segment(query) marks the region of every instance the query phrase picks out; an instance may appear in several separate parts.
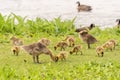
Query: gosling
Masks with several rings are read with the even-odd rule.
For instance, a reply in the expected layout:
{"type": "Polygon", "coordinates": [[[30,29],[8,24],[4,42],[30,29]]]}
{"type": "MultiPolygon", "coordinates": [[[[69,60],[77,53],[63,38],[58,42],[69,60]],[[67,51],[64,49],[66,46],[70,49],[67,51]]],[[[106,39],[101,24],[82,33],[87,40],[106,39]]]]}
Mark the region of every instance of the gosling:
{"type": "Polygon", "coordinates": [[[18,55],[20,51],[20,46],[13,46],[12,49],[11,49],[14,54],[14,55],[18,56],[18,55]]]}
{"type": "Polygon", "coordinates": [[[55,50],[57,50],[58,46],[62,52],[63,49],[64,50],[64,52],[67,46],[68,46],[67,42],[63,41],[61,41],[57,43],[54,47],[55,50]]]}
{"type": "Polygon", "coordinates": [[[63,60],[61,61],[66,60],[67,56],[68,56],[66,51],[62,51],[57,55],[58,59],[59,59],[63,60]]]}
{"type": "Polygon", "coordinates": [[[109,41],[110,43],[111,41],[114,47],[114,50],[117,44],[117,41],[113,39],[112,39],[110,40],[109,41]]]}
{"type": "Polygon", "coordinates": [[[104,54],[104,48],[102,46],[98,46],[96,49],[96,51],[99,57],[101,56],[102,58],[104,54]]]}
{"type": "Polygon", "coordinates": [[[76,56],[78,52],[82,53],[80,54],[83,55],[82,48],[82,46],[80,45],[76,45],[70,52],[70,54],[76,53],[76,56]]]}
{"type": "Polygon", "coordinates": [[[69,46],[69,47],[73,47],[75,44],[75,38],[74,37],[69,35],[69,36],[66,37],[64,41],[68,41],[67,42],[69,46]]]}
{"type": "Polygon", "coordinates": [[[14,36],[9,39],[12,41],[12,45],[15,46],[19,46],[23,45],[23,41],[18,38],[14,36]]]}

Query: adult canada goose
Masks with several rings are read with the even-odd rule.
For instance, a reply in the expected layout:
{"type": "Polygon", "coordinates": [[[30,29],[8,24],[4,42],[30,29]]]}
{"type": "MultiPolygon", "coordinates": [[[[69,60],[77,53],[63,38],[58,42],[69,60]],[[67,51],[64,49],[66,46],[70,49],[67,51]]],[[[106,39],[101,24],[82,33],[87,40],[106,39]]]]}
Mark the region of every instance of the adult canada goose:
{"type": "Polygon", "coordinates": [[[58,60],[57,56],[54,55],[51,51],[52,50],[50,50],[43,44],[39,42],[37,42],[26,46],[22,46],[22,50],[23,49],[28,53],[33,56],[33,59],[34,63],[39,63],[39,55],[41,54],[45,54],[50,56],[53,61],[57,62],[58,60]]]}
{"type": "Polygon", "coordinates": [[[117,26],[119,29],[120,25],[120,19],[117,19],[116,22],[118,22],[117,26]]]}
{"type": "Polygon", "coordinates": [[[91,11],[92,10],[91,6],[79,4],[81,3],[79,1],[75,2],[78,4],[77,10],[79,11],[77,12],[86,11],[91,11]]]}
{"type": "Polygon", "coordinates": [[[75,30],[75,32],[79,32],[83,30],[88,30],[86,31],[93,29],[95,26],[95,24],[90,24],[90,26],[88,27],[82,27],[75,30]]]}
{"type": "Polygon", "coordinates": [[[80,31],[79,34],[81,39],[86,43],[87,43],[88,47],[89,50],[90,48],[90,44],[95,44],[93,43],[97,42],[96,38],[89,34],[88,33],[86,30],[82,30],[84,31],[80,31]]]}

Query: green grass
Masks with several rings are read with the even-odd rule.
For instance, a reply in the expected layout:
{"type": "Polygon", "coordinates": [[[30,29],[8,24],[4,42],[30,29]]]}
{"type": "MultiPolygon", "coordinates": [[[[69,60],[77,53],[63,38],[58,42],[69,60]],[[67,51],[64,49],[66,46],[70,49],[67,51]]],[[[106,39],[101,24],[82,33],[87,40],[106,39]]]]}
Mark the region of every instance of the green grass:
{"type": "MultiPolygon", "coordinates": [[[[74,27],[72,27],[75,19],[71,20],[67,20],[63,21],[59,17],[51,21],[50,21],[43,19],[37,18],[35,21],[31,20],[25,20],[25,18],[23,18],[14,14],[9,15],[6,20],[1,14],[0,19],[1,23],[0,24],[0,31],[1,29],[0,38],[0,80],[119,80],[120,78],[120,50],[120,37],[119,39],[120,33],[120,29],[114,28],[107,28],[103,30],[102,30],[97,27],[89,32],[91,34],[96,37],[99,42],[95,44],[91,45],[92,49],[87,49],[87,45],[79,38],[77,33],[74,32],[74,27]],[[43,54],[39,56],[39,60],[43,63],[41,64],[37,64],[33,63],[32,56],[27,53],[23,51],[20,52],[19,56],[15,56],[11,51],[11,47],[10,38],[14,35],[15,35],[23,40],[24,40],[24,44],[27,45],[35,42],[39,40],[40,38],[45,37],[51,40],[52,41],[48,48],[52,50],[52,52],[56,55],[60,52],[59,49],[56,52],[53,47],[58,41],[60,41],[65,38],[66,34],[67,35],[70,34],[74,35],[76,39],[76,43],[74,44],[81,44],[83,47],[83,55],[79,55],[81,54],[79,52],[77,56],[76,54],[70,55],[69,53],[66,61],[62,61],[54,62],[50,59],[50,56],[46,55],[43,54]],[[116,49],[111,52],[110,50],[106,51],[105,52],[104,57],[98,57],[95,51],[96,46],[102,45],[105,42],[110,39],[116,39],[118,44],[117,43],[116,49]],[[15,22],[10,22],[15,19],[19,20],[20,21],[19,22],[18,24],[15,24],[15,22]],[[55,26],[59,26],[59,28],[57,32],[55,26]],[[24,62],[25,59],[28,62],[24,62]],[[14,31],[14,28],[11,27],[16,27],[14,31]],[[27,29],[25,28],[28,27],[27,29]]],[[[71,49],[69,46],[66,50],[68,53],[71,49]]]]}

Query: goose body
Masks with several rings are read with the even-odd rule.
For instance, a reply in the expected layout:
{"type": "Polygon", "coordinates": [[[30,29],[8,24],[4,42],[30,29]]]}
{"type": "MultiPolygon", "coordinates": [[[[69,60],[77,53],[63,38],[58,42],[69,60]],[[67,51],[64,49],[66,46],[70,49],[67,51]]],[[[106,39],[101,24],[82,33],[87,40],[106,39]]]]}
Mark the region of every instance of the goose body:
{"type": "Polygon", "coordinates": [[[92,30],[95,26],[95,24],[89,24],[91,25],[87,27],[86,25],[86,27],[82,27],[75,30],[75,32],[79,32],[85,30],[90,31],[88,30],[92,30]]]}

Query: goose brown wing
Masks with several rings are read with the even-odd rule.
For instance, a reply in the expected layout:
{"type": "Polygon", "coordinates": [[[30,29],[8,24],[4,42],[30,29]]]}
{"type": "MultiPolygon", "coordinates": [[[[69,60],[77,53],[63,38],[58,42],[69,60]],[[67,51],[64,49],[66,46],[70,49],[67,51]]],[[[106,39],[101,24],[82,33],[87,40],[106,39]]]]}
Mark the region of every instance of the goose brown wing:
{"type": "Polygon", "coordinates": [[[87,37],[88,38],[87,41],[88,43],[92,44],[96,42],[97,42],[96,38],[91,35],[88,34],[87,37]]]}
{"type": "Polygon", "coordinates": [[[91,6],[84,5],[80,5],[78,8],[79,10],[84,11],[88,11],[92,10],[91,6]]]}
{"type": "Polygon", "coordinates": [[[38,46],[36,45],[38,44],[34,43],[29,45],[23,46],[22,47],[26,52],[31,53],[34,48],[38,46]]]}

